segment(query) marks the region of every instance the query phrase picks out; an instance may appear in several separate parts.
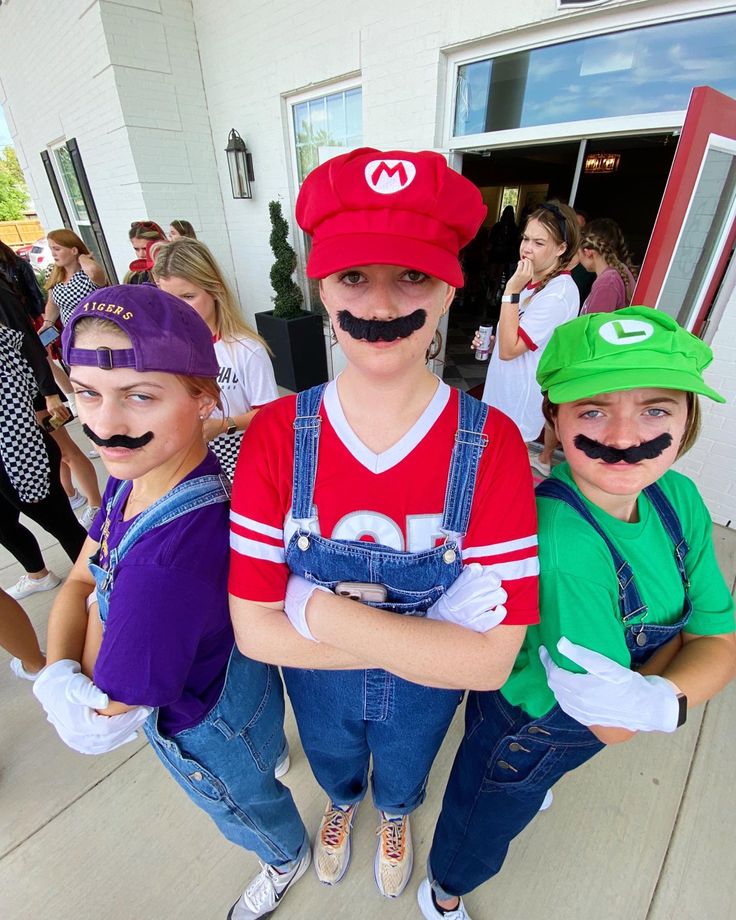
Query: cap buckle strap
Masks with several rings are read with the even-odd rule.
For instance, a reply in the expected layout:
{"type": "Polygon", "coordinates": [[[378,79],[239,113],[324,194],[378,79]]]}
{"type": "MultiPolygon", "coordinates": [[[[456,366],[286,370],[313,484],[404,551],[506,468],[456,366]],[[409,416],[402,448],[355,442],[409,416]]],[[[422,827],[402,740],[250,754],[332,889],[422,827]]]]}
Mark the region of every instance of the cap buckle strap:
{"type": "Polygon", "coordinates": [[[98,368],[110,370],[114,368],[112,349],[107,346],[98,346],[96,349],[96,359],[98,368]]]}

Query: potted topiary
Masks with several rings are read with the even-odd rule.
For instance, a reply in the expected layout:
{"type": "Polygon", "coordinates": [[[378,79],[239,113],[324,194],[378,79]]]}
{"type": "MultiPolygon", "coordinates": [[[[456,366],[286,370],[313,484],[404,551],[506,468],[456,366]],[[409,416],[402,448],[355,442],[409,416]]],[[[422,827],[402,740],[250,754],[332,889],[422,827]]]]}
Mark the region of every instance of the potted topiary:
{"type": "Polygon", "coordinates": [[[296,255],[288,239],[288,223],[283,215],[280,202],[270,201],[269,209],[271,223],[270,246],[276,258],[270,272],[271,284],[275,293],[273,310],[257,313],[255,317],[258,331],[271,348],[275,376],[278,384],[293,391],[306,389],[328,379],[323,322],[321,315],[301,309],[303,298],[301,290],[292,277],[296,264],[296,255]]]}

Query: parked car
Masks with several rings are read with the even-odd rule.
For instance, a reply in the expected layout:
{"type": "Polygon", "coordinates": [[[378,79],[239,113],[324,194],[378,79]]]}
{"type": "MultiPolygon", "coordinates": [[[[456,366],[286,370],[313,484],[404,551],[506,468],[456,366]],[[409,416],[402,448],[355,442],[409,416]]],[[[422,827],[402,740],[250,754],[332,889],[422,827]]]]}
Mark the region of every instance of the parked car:
{"type": "Polygon", "coordinates": [[[53,264],[53,260],[49,246],[46,238],[42,238],[34,243],[31,248],[29,260],[31,265],[35,271],[45,272],[48,267],[53,264]]]}
{"type": "Polygon", "coordinates": [[[21,245],[12,247],[18,256],[24,259],[25,261],[30,262],[30,253],[32,248],[34,244],[23,244],[21,245]]]}

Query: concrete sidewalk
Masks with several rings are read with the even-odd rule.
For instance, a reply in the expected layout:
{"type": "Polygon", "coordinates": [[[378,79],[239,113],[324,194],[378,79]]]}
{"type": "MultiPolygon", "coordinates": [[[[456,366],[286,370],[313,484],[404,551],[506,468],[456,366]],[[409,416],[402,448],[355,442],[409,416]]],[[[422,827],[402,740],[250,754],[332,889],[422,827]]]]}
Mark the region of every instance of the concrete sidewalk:
{"type": "MultiPolygon", "coordinates": [[[[257,867],[256,859],[228,844],[172,781],[142,741],[100,758],[79,756],[62,745],[32,695],[29,683],[15,679],[7,666],[8,655],[0,649],[0,919],[13,920],[221,920],[257,867]]],[[[703,710],[692,712],[686,727],[671,736],[644,736],[609,750],[557,785],[552,809],[540,815],[513,846],[501,876],[465,899],[473,920],[732,920],[736,917],[736,783],[733,778],[736,761],[736,690],[733,686],[703,710]]],[[[311,870],[278,908],[278,918],[419,918],[414,894],[421,879],[443,788],[463,728],[459,713],[433,769],[427,801],[414,817],[415,871],[406,893],[394,902],[380,897],[373,881],[376,815],[367,801],[357,816],[351,870],[334,890],[320,886],[311,870]]],[[[292,748],[292,768],[286,778],[309,829],[315,830],[325,803],[298,745],[292,716],[286,728],[292,748]]],[[[717,527],[715,536],[720,563],[733,588],[736,571],[736,533],[717,527]]],[[[56,591],[23,600],[41,638],[56,591]]],[[[71,566],[59,547],[43,532],[39,536],[48,567],[64,576],[71,566]]],[[[23,571],[7,553],[0,549],[0,585],[11,585],[23,571]]]]}

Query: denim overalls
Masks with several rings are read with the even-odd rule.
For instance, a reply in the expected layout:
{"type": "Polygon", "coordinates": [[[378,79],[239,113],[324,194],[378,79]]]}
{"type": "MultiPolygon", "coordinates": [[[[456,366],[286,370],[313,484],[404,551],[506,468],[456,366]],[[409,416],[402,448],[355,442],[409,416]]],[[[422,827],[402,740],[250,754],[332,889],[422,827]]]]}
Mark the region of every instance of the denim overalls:
{"type": "MultiPolygon", "coordinates": [[[[284,678],[297,720],[302,744],[316,779],[334,803],[343,806],[360,801],[366,792],[369,762],[373,755],[372,789],[376,808],[396,814],[409,813],[422,802],[430,768],[463,694],[459,691],[430,688],[408,681],[380,669],[329,671],[283,668],[284,678]]],[[[480,457],[488,439],[483,430],[488,407],[460,392],[459,421],[447,484],[442,524],[445,543],[423,552],[404,552],[378,543],[329,539],[318,534],[313,497],[317,465],[323,385],[298,394],[296,412],[292,512],[297,528],[287,544],[285,557],[289,569],[310,581],[333,590],[340,581],[378,583],[388,588],[387,602],[370,605],[405,615],[422,616],[455,580],[462,569],[460,541],[467,529],[480,457]]]]}
{"type": "MultiPolygon", "coordinates": [[[[470,693],[467,699],[465,735],[455,758],[428,862],[428,877],[439,899],[465,894],[495,875],[501,869],[510,843],[536,815],[548,789],[566,773],[581,765],[604,747],[588,728],[569,717],[556,705],[543,717],[533,719],[520,708],[509,704],[500,692],[470,693]]],[[[684,593],[683,614],[674,624],[664,626],[646,625],[647,610],[636,587],[633,572],[576,492],[560,480],[548,479],[536,488],[537,496],[556,498],[569,504],[598,532],[611,553],[619,584],[619,608],[632,665],[640,665],[685,627],[692,611],[685,560],[688,549],[676,512],[657,484],[644,489],[673,544],[684,593]]]]}
{"type": "MultiPolygon", "coordinates": [[[[285,744],[283,729],[284,703],[282,684],[276,667],[247,659],[233,647],[220,699],[200,723],[169,737],[158,732],[158,710],[153,711],[143,727],[156,755],[194,803],[210,816],[227,839],[255,853],[265,862],[282,868],[302,856],[308,847],[308,836],[288,789],[275,779],[274,766],[285,744]]],[[[96,582],[96,592],[103,628],[106,621],[116,570],[134,544],[142,535],[187,513],[219,502],[229,502],[230,488],[225,476],[206,475],[179,484],[135,518],[117,547],[111,548],[105,569],[100,564],[100,551],[88,563],[96,582]]],[[[103,540],[108,535],[113,514],[122,511],[132,484],[124,481],[107,504],[103,540]]]]}

